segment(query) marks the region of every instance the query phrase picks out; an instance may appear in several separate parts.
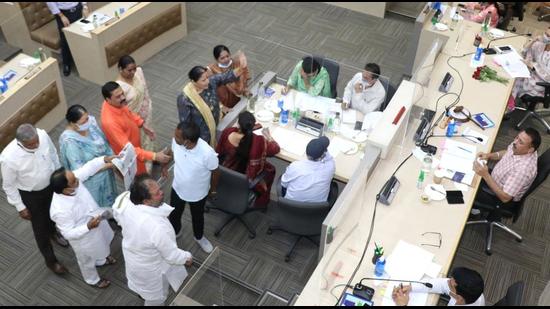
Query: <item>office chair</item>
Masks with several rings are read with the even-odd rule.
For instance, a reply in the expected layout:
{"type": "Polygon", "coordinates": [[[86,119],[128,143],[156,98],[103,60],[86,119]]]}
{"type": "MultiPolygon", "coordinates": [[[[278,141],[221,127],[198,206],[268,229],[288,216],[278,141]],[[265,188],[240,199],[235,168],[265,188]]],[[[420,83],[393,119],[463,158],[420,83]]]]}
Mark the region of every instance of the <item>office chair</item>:
{"type": "Polygon", "coordinates": [[[516,107],[516,109],[523,110],[527,111],[527,113],[521,121],[516,125],[516,129],[520,129],[521,125],[529,118],[532,116],[539,120],[545,127],[548,134],[550,134],[550,126],[547,121],[542,117],[550,115],[550,110],[534,110],[539,103],[543,103],[543,108],[548,109],[550,106],[550,83],[542,82],[538,82],[535,84],[544,87],[544,96],[533,96],[526,94],[521,97],[521,102],[526,104],[527,108],[521,107],[516,107]]]}
{"type": "Polygon", "coordinates": [[[379,111],[384,111],[387,106],[391,100],[396,91],[396,87],[393,86],[389,80],[390,79],[384,78],[380,78],[378,79],[382,84],[383,86],[386,91],[386,96],[384,101],[381,106],[380,105],[379,111]]]}
{"type": "Polygon", "coordinates": [[[520,201],[516,202],[510,202],[511,206],[509,207],[503,208],[500,202],[495,205],[490,205],[480,202],[474,201],[474,208],[478,208],[490,212],[485,220],[469,221],[466,225],[473,225],[482,224],[486,226],[488,231],[486,241],[486,255],[492,255],[492,245],[493,229],[495,226],[516,237],[516,241],[520,242],[523,240],[521,236],[510,228],[505,225],[501,222],[502,217],[512,217],[515,223],[521,214],[525,200],[540,185],[544,182],[550,172],[550,149],[548,149],[537,159],[537,176],[529,188],[520,201]]]}
{"type": "Polygon", "coordinates": [[[539,16],[537,19],[538,21],[542,21],[547,18],[550,14],[546,13],[543,12],[546,11],[550,9],[550,3],[546,2],[543,2],[537,9],[539,12],[539,16]]]}
{"type": "Polygon", "coordinates": [[[237,172],[220,165],[219,168],[219,180],[217,190],[217,196],[210,200],[211,205],[206,205],[206,210],[215,209],[219,210],[229,215],[223,223],[219,226],[214,234],[217,237],[226,226],[235,219],[238,219],[247,229],[249,233],[249,238],[253,239],[256,235],[255,229],[245,220],[244,215],[252,211],[261,210],[252,208],[256,199],[253,189],[258,182],[264,177],[261,175],[253,181],[249,182],[246,175],[237,172]]]}
{"type": "Polygon", "coordinates": [[[329,75],[331,91],[331,98],[336,98],[337,94],[337,82],[339,74],[339,64],[336,62],[332,60],[325,58],[321,56],[316,56],[314,55],[313,57],[320,65],[326,69],[329,75]]]}
{"type": "Polygon", "coordinates": [[[494,306],[520,306],[522,305],[523,293],[525,284],[522,280],[513,284],[509,287],[505,296],[500,300],[496,303],[495,302],[494,306]]]}
{"type": "Polygon", "coordinates": [[[320,236],[322,228],[322,223],[329,212],[338,195],[338,185],[333,181],[331,185],[328,201],[319,203],[301,202],[294,201],[284,198],[282,193],[281,176],[277,179],[276,188],[278,197],[276,213],[278,225],[270,225],[267,231],[267,235],[271,235],[273,231],[278,230],[284,231],[297,237],[291,246],[285,257],[285,262],[289,262],[293,251],[298,243],[302,238],[306,238],[319,247],[319,242],[311,237],[320,236]]]}

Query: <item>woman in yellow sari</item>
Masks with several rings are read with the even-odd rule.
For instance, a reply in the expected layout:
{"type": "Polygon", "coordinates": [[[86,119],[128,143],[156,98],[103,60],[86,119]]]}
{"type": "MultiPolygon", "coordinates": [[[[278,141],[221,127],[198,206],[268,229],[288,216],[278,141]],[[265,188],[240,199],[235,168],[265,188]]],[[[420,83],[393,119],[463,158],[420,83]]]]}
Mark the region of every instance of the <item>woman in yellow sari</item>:
{"type": "Polygon", "coordinates": [[[190,81],[183,89],[182,93],[178,96],[177,101],[178,114],[180,122],[192,121],[198,125],[200,129],[200,137],[213,147],[216,147],[216,128],[220,119],[220,101],[216,91],[219,85],[224,85],[228,83],[236,81],[243,73],[242,68],[246,68],[247,64],[245,54],[241,54],[239,58],[241,67],[221,74],[209,74],[207,68],[200,66],[196,66],[191,69],[188,74],[190,81]]]}
{"type": "Polygon", "coordinates": [[[238,57],[232,58],[229,49],[223,45],[216,45],[213,50],[213,54],[216,62],[208,65],[208,67],[213,74],[219,74],[239,68],[242,68],[242,73],[237,81],[218,86],[217,90],[217,94],[222,105],[228,108],[233,108],[239,101],[241,96],[248,94],[248,82],[250,79],[250,75],[247,67],[242,67],[238,57]]]}
{"type": "MultiPolygon", "coordinates": [[[[117,78],[117,82],[123,90],[128,104],[128,108],[133,112],[139,115],[144,120],[144,124],[149,128],[153,128],[152,121],[152,102],[148,90],[142,68],[137,66],[135,60],[130,56],[126,55],[121,57],[118,62],[119,74],[117,78]]],[[[141,148],[150,151],[155,151],[154,143],[152,139],[141,130],[141,148]]],[[[145,163],[147,171],[151,173],[152,162],[150,161],[145,163]]]]}

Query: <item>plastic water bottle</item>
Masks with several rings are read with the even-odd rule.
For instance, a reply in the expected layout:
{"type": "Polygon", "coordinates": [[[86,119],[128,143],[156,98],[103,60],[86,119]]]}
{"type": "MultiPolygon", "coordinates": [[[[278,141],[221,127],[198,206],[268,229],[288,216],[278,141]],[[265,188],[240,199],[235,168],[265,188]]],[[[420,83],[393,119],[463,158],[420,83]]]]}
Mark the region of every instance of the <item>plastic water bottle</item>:
{"type": "Polygon", "coordinates": [[[278,108],[283,109],[284,105],[284,101],[282,98],[278,100],[277,104],[278,108]]]}
{"type": "Polygon", "coordinates": [[[280,121],[282,125],[284,125],[288,124],[289,110],[285,110],[283,109],[281,113],[281,117],[280,121]]]}
{"type": "Polygon", "coordinates": [[[7,91],[8,89],[8,85],[6,79],[5,79],[2,77],[0,77],[0,94],[1,94],[7,91]]]}
{"type": "Polygon", "coordinates": [[[40,47],[39,46],[38,50],[40,58],[40,61],[43,62],[47,59],[47,56],[44,50],[44,48],[40,47]]]}
{"type": "Polygon", "coordinates": [[[422,189],[425,178],[425,174],[424,170],[421,169],[417,182],[417,187],[418,189],[422,189]]]}
{"type": "Polygon", "coordinates": [[[340,132],[340,126],[341,122],[340,117],[340,113],[338,112],[336,112],[336,115],[333,122],[333,126],[332,128],[333,132],[337,133],[340,132]]]}
{"type": "Polygon", "coordinates": [[[459,20],[459,15],[457,11],[453,16],[451,21],[450,28],[453,32],[455,30],[458,24],[459,20]]]}
{"type": "Polygon", "coordinates": [[[374,274],[378,277],[379,277],[383,276],[386,262],[384,257],[382,256],[381,258],[380,256],[376,262],[374,274]]]}
{"type": "Polygon", "coordinates": [[[482,46],[480,45],[479,45],[476,50],[474,58],[475,61],[480,61],[481,59],[482,53],[483,55],[483,50],[484,50],[482,46]]]}
{"type": "Polygon", "coordinates": [[[265,87],[263,87],[263,82],[259,82],[258,88],[257,90],[258,100],[263,100],[265,97],[265,87]]]}
{"type": "Polygon", "coordinates": [[[99,25],[98,24],[98,20],[97,15],[94,14],[93,17],[93,23],[92,21],[95,30],[96,27],[97,29],[99,25]]]}
{"type": "Polygon", "coordinates": [[[454,134],[456,126],[455,120],[453,119],[448,125],[447,127],[446,134],[447,137],[451,137],[455,135],[454,134]]]}

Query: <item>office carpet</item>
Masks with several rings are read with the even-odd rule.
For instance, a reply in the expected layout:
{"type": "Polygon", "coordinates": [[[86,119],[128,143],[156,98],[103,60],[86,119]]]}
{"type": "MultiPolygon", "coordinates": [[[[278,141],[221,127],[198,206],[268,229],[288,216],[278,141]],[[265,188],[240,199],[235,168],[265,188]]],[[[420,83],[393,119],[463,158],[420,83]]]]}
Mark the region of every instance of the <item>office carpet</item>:
{"type": "MultiPolygon", "coordinates": [[[[158,134],[158,148],[168,145],[177,122],[175,99],[187,79],[187,72],[193,65],[203,65],[212,62],[211,48],[217,44],[225,44],[234,52],[240,49],[246,52],[253,79],[266,69],[278,72],[282,78],[287,78],[298,59],[307,53],[322,54],[341,63],[341,69],[338,87],[340,95],[348,79],[367,62],[377,62],[382,66],[382,75],[387,75],[394,84],[398,83],[412,61],[416,42],[411,39],[413,28],[409,18],[388,14],[384,20],[320,3],[187,3],[189,35],[172,45],[142,64],[153,100],[155,128],[158,134]]],[[[72,250],[54,245],[56,256],[70,269],[70,274],[59,277],[46,268],[36,246],[29,223],[20,219],[6,200],[4,192],[0,191],[0,305],[140,305],[144,302],[127,287],[119,230],[112,245],[112,253],[119,261],[116,265],[99,268],[100,274],[112,280],[112,285],[104,290],[90,287],[83,281],[72,250]]],[[[306,241],[299,243],[290,262],[284,263],[284,255],[294,238],[284,233],[265,234],[267,227],[275,219],[271,209],[265,213],[252,213],[246,218],[255,226],[258,236],[254,239],[249,239],[245,228],[237,221],[229,225],[217,239],[213,235],[214,229],[224,217],[220,212],[213,210],[205,216],[205,234],[222,252],[218,265],[227,277],[223,281],[223,304],[255,304],[266,288],[287,299],[300,292],[316,265],[318,248],[306,241]]],[[[467,228],[454,265],[466,265],[481,270],[487,283],[486,297],[491,302],[502,296],[507,286],[517,279],[528,280],[525,304],[534,304],[550,276],[546,246],[549,237],[545,231],[548,203],[544,197],[550,196],[548,183],[527,202],[525,212],[514,228],[520,227],[526,239],[521,245],[506,237],[496,235],[493,257],[488,258],[483,255],[482,232],[467,228]]],[[[69,105],[78,103],[83,105],[98,118],[102,100],[99,86],[83,80],[75,73],[63,78],[63,84],[69,105]]],[[[184,214],[184,236],[177,241],[180,247],[193,252],[197,264],[190,268],[190,276],[195,273],[200,263],[207,257],[193,240],[189,209],[184,214]]],[[[196,288],[198,300],[213,297],[217,292],[219,277],[209,276],[200,283],[204,288],[196,288]]],[[[504,147],[515,134],[510,121],[502,125],[496,149],[504,147]]],[[[66,125],[62,122],[49,133],[55,143],[66,125]]],[[[545,134],[543,146],[548,147],[550,140],[545,134]]],[[[171,291],[167,303],[176,295],[171,291]]],[[[170,184],[169,179],[165,184],[166,194],[170,184]]]]}

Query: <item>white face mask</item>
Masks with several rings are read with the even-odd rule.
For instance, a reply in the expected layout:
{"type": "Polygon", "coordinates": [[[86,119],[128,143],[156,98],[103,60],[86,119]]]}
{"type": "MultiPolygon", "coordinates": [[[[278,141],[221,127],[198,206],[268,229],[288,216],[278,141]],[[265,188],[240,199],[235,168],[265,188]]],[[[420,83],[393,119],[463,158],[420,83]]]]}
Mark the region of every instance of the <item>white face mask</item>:
{"type": "Polygon", "coordinates": [[[545,33],[543,36],[543,43],[546,44],[550,44],[550,39],[545,33]]]}
{"type": "Polygon", "coordinates": [[[38,149],[39,148],[31,149],[27,148],[20,143],[18,142],[17,144],[25,151],[29,153],[35,153],[38,149]]]}
{"type": "Polygon", "coordinates": [[[77,123],[78,131],[81,132],[88,131],[91,125],[90,117],[87,122],[81,125],[78,125],[77,123]]]}
{"type": "Polygon", "coordinates": [[[221,68],[227,68],[231,66],[232,64],[232,59],[230,59],[229,63],[225,65],[221,63],[218,63],[218,66],[221,68]]]}

